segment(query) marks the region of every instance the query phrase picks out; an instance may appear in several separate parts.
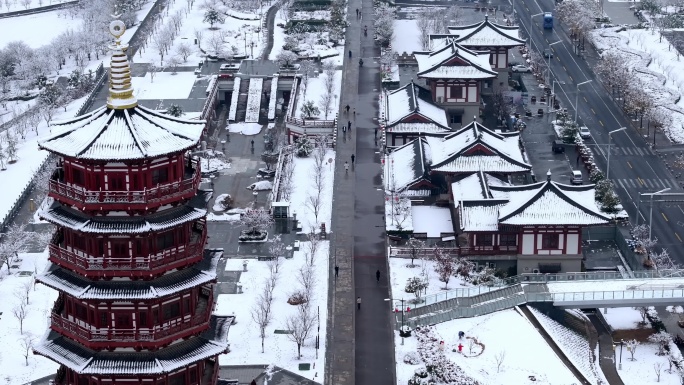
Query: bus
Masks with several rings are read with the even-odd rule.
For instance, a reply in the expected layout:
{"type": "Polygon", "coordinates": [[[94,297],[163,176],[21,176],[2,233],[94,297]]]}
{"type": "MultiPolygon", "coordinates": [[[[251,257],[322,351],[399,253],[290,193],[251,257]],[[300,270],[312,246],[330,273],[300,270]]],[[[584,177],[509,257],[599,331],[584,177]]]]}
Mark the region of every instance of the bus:
{"type": "Polygon", "coordinates": [[[548,12],[544,14],[543,19],[543,28],[546,29],[553,29],[553,17],[552,13],[548,12]]]}

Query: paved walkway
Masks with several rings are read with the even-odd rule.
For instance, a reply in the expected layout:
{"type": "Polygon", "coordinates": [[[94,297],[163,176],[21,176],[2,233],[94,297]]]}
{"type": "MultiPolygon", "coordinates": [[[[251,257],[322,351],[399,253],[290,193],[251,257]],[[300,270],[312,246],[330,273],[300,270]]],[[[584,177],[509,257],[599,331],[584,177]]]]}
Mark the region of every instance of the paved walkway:
{"type": "Polygon", "coordinates": [[[270,54],[273,48],[274,41],[274,37],[275,17],[280,7],[280,1],[278,1],[274,4],[268,9],[265,22],[266,28],[268,33],[267,38],[267,42],[266,46],[262,52],[261,59],[268,60],[270,54]]]}
{"type": "Polygon", "coordinates": [[[617,372],[613,347],[613,340],[610,332],[600,320],[596,314],[587,314],[587,318],[588,318],[598,334],[599,357],[599,362],[600,368],[609,384],[612,385],[622,385],[624,384],[617,372]]]}

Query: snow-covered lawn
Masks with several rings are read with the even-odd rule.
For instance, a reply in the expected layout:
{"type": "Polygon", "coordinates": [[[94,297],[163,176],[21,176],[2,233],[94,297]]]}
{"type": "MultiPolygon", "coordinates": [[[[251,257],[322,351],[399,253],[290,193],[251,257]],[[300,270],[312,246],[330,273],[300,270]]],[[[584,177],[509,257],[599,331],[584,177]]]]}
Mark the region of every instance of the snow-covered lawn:
{"type": "MultiPolygon", "coordinates": [[[[445,283],[440,281],[436,269],[437,265],[435,261],[418,258],[414,260],[415,267],[409,267],[411,263],[411,258],[401,258],[389,257],[390,279],[392,298],[402,298],[406,300],[410,300],[415,298],[414,294],[405,292],[407,280],[414,277],[427,278],[428,286],[422,296],[431,295],[444,292],[445,283]]],[[[472,287],[472,285],[457,277],[450,278],[447,291],[465,287],[472,287]]]]}
{"type": "Polygon", "coordinates": [[[235,122],[236,120],[237,109],[239,90],[240,88],[241,78],[237,76],[234,80],[233,92],[232,95],[229,109],[228,120],[230,122],[235,122]]]}
{"type": "MultiPolygon", "coordinates": [[[[308,84],[304,88],[304,81],[302,81],[299,93],[297,97],[297,104],[294,117],[301,118],[302,114],[301,108],[304,103],[311,100],[315,106],[319,106],[319,104],[326,91],[325,82],[327,77],[323,74],[321,74],[317,77],[310,77],[308,80],[308,84]]],[[[323,110],[321,109],[319,117],[320,119],[333,119],[335,110],[339,104],[339,94],[341,87],[341,71],[335,71],[333,88],[335,95],[332,102],[332,106],[331,110],[326,118],[323,110]]]]}
{"type": "MultiPolygon", "coordinates": [[[[301,350],[302,358],[297,359],[297,345],[285,334],[274,334],[274,330],[288,330],[287,319],[297,315],[297,307],[287,303],[289,296],[299,290],[301,285],[297,280],[300,269],[306,266],[306,258],[303,251],[308,242],[304,242],[299,252],[295,252],[292,259],[281,259],[272,308],[273,319],[266,329],[265,338],[265,353],[262,353],[258,324],[253,321],[251,314],[269,276],[269,262],[252,260],[248,261],[248,271],[241,274],[239,282],[243,288],[244,294],[219,294],[215,313],[220,314],[232,314],[236,316],[237,324],[231,327],[229,334],[230,353],[220,356],[220,365],[273,364],[318,382],[322,382],[325,356],[327,308],[329,240],[320,243],[313,266],[314,282],[310,306],[315,322],[307,340],[301,350]],[[298,367],[299,363],[311,363],[311,371],[299,371],[298,367]],[[320,348],[316,359],[315,339],[320,335],[320,348]]],[[[242,259],[230,259],[226,265],[226,271],[243,271],[242,259]]]]}
{"type": "MultiPolygon", "coordinates": [[[[444,341],[445,347],[443,353],[447,359],[459,366],[466,375],[476,380],[481,384],[526,384],[571,385],[579,382],[546,343],[531,323],[523,317],[514,309],[510,309],[479,317],[460,319],[438,324],[434,328],[439,337],[433,344],[424,348],[439,352],[439,341],[444,341]],[[471,354],[468,337],[474,337],[482,346],[475,345],[471,354]],[[497,371],[496,356],[505,355],[499,371],[497,371]],[[464,331],[466,338],[459,341],[458,331],[464,331]],[[458,353],[458,344],[463,344],[463,354],[458,353]]],[[[426,364],[412,365],[404,363],[405,354],[418,351],[418,342],[414,335],[405,339],[405,345],[401,346],[401,339],[395,331],[395,354],[397,365],[397,385],[405,385],[417,369],[426,364]]]]}
{"type": "Polygon", "coordinates": [[[422,47],[420,43],[420,33],[417,24],[417,20],[414,19],[410,20],[394,20],[394,35],[392,41],[392,49],[396,52],[401,55],[404,53],[410,54],[415,51],[422,51],[422,47]]]}
{"type": "Polygon", "coordinates": [[[528,307],[535,316],[544,329],[553,339],[559,347],[577,369],[584,374],[589,381],[595,385],[600,381],[604,384],[608,383],[596,360],[598,357],[598,347],[596,347],[596,352],[592,352],[588,341],[583,337],[576,333],[572,330],[558,323],[532,307],[528,307]]]}
{"type": "Polygon", "coordinates": [[[248,95],[246,111],[245,122],[248,123],[255,123],[259,121],[259,115],[261,104],[261,98],[263,83],[263,78],[252,78],[249,82],[248,95]]]}
{"type": "Polygon", "coordinates": [[[312,156],[305,158],[294,157],[293,188],[290,199],[290,213],[296,213],[298,219],[302,224],[302,231],[308,233],[313,227],[316,231],[320,227],[316,224],[325,223],[328,232],[332,232],[331,223],[332,198],[333,194],[334,173],[336,154],[333,150],[328,149],[324,159],[333,159],[333,163],[327,164],[323,167],[324,176],[323,188],[321,196],[321,201],[326,203],[322,205],[317,222],[310,207],[307,203],[309,196],[315,193],[315,189],[312,175],[314,171],[314,160],[312,156]]]}
{"type": "Polygon", "coordinates": [[[4,48],[9,42],[16,41],[22,41],[32,48],[38,48],[43,46],[49,44],[51,38],[59,35],[68,30],[75,30],[80,28],[82,20],[76,19],[65,18],[61,10],[55,10],[47,12],[15,17],[3,18],[1,22],[2,27],[5,33],[0,34],[0,48],[4,48]]]}
{"type": "Polygon", "coordinates": [[[0,14],[11,12],[19,11],[23,11],[28,9],[32,9],[67,2],[73,0],[28,0],[28,6],[23,5],[24,1],[3,1],[0,10],[0,14]]]}
{"type": "MultiPolygon", "coordinates": [[[[630,354],[625,347],[623,347],[622,356],[622,370],[617,371],[625,385],[654,385],[658,384],[667,385],[681,385],[680,377],[674,369],[672,373],[668,373],[669,364],[667,356],[660,356],[656,355],[658,348],[656,344],[649,343],[645,343],[637,346],[634,356],[634,362],[630,358],[630,354]],[[654,367],[657,364],[662,364],[660,381],[658,381],[654,367]]],[[[617,352],[617,360],[620,360],[619,346],[617,352]]]]}
{"type": "MultiPolygon", "coordinates": [[[[305,36],[300,42],[299,47],[302,51],[298,53],[300,57],[319,58],[330,58],[335,64],[339,66],[343,64],[344,56],[344,41],[339,41],[337,47],[332,47],[329,41],[327,45],[315,44],[308,44],[318,39],[318,34],[309,32],[303,35],[305,36]]],[[[276,14],[273,33],[274,39],[273,47],[269,55],[269,60],[275,60],[279,53],[281,53],[285,44],[285,31],[282,26],[287,24],[290,18],[283,15],[282,10],[279,10],[276,14]]],[[[324,16],[330,11],[320,10],[322,11],[302,12],[298,12],[304,19],[316,18],[320,16],[324,16]]],[[[323,39],[328,39],[328,32],[324,32],[319,35],[323,39]]]]}
{"type": "Polygon", "coordinates": [[[244,135],[255,135],[259,134],[262,128],[262,125],[258,123],[248,123],[242,122],[240,123],[232,123],[228,124],[227,128],[229,132],[240,133],[244,135]]]}
{"type": "Polygon", "coordinates": [[[189,96],[193,86],[198,77],[191,72],[179,72],[175,75],[169,72],[159,72],[154,75],[153,81],[150,76],[140,77],[132,77],[132,85],[134,89],[135,96],[140,100],[151,99],[185,99],[189,96]]]}
{"type": "Polygon", "coordinates": [[[18,385],[55,373],[59,366],[49,359],[29,353],[27,366],[23,348],[24,338],[37,342],[42,338],[48,328],[50,321],[50,312],[58,293],[54,290],[44,285],[39,284],[34,286],[34,273],[43,271],[47,263],[47,253],[28,253],[18,255],[21,260],[19,269],[12,269],[8,276],[5,267],[0,275],[0,292],[4,293],[0,302],[0,343],[3,347],[0,353],[0,370],[3,374],[3,384],[18,385]],[[20,301],[17,295],[24,290],[25,285],[30,285],[28,311],[23,324],[24,335],[20,334],[19,321],[13,314],[13,309],[19,305],[20,301]],[[28,276],[20,276],[19,271],[27,272],[28,276]]]}
{"type": "Polygon", "coordinates": [[[613,330],[630,330],[639,328],[638,323],[642,321],[642,318],[639,311],[633,308],[627,307],[623,308],[611,308],[607,309],[607,313],[602,310],[602,314],[607,323],[610,325],[613,330]]]}

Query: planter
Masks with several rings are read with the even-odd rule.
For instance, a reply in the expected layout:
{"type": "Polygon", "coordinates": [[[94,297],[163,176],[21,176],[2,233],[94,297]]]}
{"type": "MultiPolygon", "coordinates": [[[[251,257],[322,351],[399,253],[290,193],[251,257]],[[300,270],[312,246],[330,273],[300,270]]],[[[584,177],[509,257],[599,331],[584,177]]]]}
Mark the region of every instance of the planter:
{"type": "Polygon", "coordinates": [[[268,232],[264,231],[260,233],[253,234],[249,234],[247,231],[243,230],[240,235],[238,239],[239,239],[239,242],[246,243],[257,243],[266,242],[268,239],[268,232]]]}
{"type": "Polygon", "coordinates": [[[399,333],[400,337],[409,337],[411,336],[412,328],[406,325],[401,327],[399,333]]]}

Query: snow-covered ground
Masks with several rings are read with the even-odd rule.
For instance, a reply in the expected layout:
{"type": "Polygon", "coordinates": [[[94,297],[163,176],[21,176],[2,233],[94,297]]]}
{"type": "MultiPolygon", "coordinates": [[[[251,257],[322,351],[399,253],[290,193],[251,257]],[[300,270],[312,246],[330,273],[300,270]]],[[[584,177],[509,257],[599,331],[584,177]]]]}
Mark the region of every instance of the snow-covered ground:
{"type": "Polygon", "coordinates": [[[0,342],[3,348],[0,352],[0,368],[3,384],[18,385],[55,373],[59,366],[49,359],[29,353],[27,366],[23,345],[27,341],[37,342],[42,338],[48,328],[50,321],[49,317],[52,306],[57,297],[57,291],[40,284],[34,285],[34,274],[42,272],[47,264],[47,253],[28,253],[18,255],[21,260],[19,269],[12,269],[11,274],[7,275],[7,270],[3,268],[0,275],[0,292],[4,293],[0,302],[0,342]],[[30,285],[28,311],[23,324],[23,335],[21,334],[18,320],[13,314],[13,310],[20,304],[19,293],[25,290],[25,285],[30,285]],[[20,271],[28,275],[22,277],[20,271]]]}
{"type": "Polygon", "coordinates": [[[56,10],[47,12],[23,16],[4,18],[1,23],[3,30],[12,32],[0,34],[0,48],[4,47],[10,42],[19,40],[24,42],[32,48],[38,48],[50,43],[50,37],[59,35],[68,30],[74,30],[80,28],[82,20],[69,18],[62,13],[63,11],[56,10]]]}
{"type": "Polygon", "coordinates": [[[321,207],[317,222],[314,216],[312,210],[307,203],[308,197],[315,192],[312,175],[314,171],[314,161],[313,157],[302,158],[294,157],[293,188],[290,199],[290,213],[296,213],[298,219],[302,224],[302,231],[307,233],[313,228],[318,229],[317,223],[325,223],[328,232],[334,231],[331,226],[331,217],[335,163],[336,157],[336,153],[329,148],[324,159],[333,159],[332,163],[326,164],[323,168],[324,176],[323,188],[321,196],[321,201],[326,203],[321,207]]]}
{"type": "Polygon", "coordinates": [[[263,78],[252,78],[249,83],[247,105],[246,110],[245,123],[254,123],[258,122],[259,118],[259,114],[261,105],[261,101],[263,82],[263,78]]]}
{"type": "Polygon", "coordinates": [[[0,7],[0,14],[11,12],[28,10],[29,9],[33,9],[50,5],[59,4],[73,0],[23,0],[21,1],[3,1],[0,7]]]}
{"type": "MultiPolygon", "coordinates": [[[[408,300],[415,298],[414,293],[407,293],[405,289],[408,279],[415,277],[426,279],[428,285],[422,296],[444,292],[445,283],[440,281],[436,269],[436,262],[431,260],[427,260],[420,258],[414,260],[415,267],[409,267],[411,264],[411,258],[399,258],[393,257],[389,259],[390,274],[391,292],[392,298],[401,298],[408,300]]],[[[451,277],[448,284],[448,290],[452,290],[464,287],[471,287],[472,285],[457,277],[451,277]]]]}
{"type": "MultiPolygon", "coordinates": [[[[439,341],[444,341],[445,348],[443,352],[447,359],[459,366],[465,374],[483,384],[528,384],[569,385],[578,383],[574,376],[546,343],[531,323],[523,317],[514,309],[510,309],[479,317],[460,319],[438,324],[434,327],[439,336],[432,346],[424,346],[428,349],[439,350],[439,341]],[[471,354],[468,337],[474,337],[482,346],[475,345],[471,354]],[[503,354],[503,360],[499,370],[497,370],[496,358],[503,354]],[[459,341],[458,331],[464,331],[466,338],[459,341]],[[463,347],[463,354],[458,353],[459,342],[463,347]]],[[[406,339],[403,347],[398,332],[395,332],[395,356],[397,364],[397,385],[405,385],[413,375],[414,371],[426,364],[412,365],[404,363],[405,354],[418,351],[418,342],[414,335],[406,339]]]]}
{"type": "Polygon", "coordinates": [[[262,125],[258,123],[250,123],[243,122],[239,123],[231,123],[226,126],[229,132],[241,133],[241,134],[250,136],[259,134],[262,128],[262,125]]]}
{"type": "Polygon", "coordinates": [[[677,55],[676,49],[670,47],[668,40],[657,31],[652,31],[648,29],[630,29],[620,32],[616,32],[617,28],[592,30],[592,38],[598,50],[611,51],[619,55],[628,63],[633,75],[643,82],[645,89],[652,97],[656,106],[671,120],[663,129],[671,140],[676,143],[684,143],[684,101],[681,97],[681,91],[684,87],[684,64],[677,55]]]}
{"type": "Polygon", "coordinates": [[[631,308],[609,308],[606,313],[602,308],[602,315],[610,326],[615,330],[630,330],[639,328],[638,322],[642,322],[642,318],[638,310],[631,308]]]}
{"type": "Polygon", "coordinates": [[[185,99],[189,96],[193,86],[198,77],[191,72],[179,72],[175,74],[168,72],[155,73],[153,80],[150,76],[140,77],[133,77],[131,78],[135,96],[140,100],[149,99],[185,99]]]}
{"type": "MultiPolygon", "coordinates": [[[[631,360],[631,356],[625,347],[623,347],[622,356],[622,370],[617,371],[625,385],[654,385],[658,384],[667,385],[681,385],[680,375],[674,369],[671,374],[668,371],[669,365],[667,356],[659,356],[656,354],[658,350],[657,345],[650,343],[644,343],[637,346],[634,356],[634,361],[631,360]],[[662,364],[660,381],[657,378],[655,368],[657,364],[662,364]]],[[[617,360],[620,360],[619,346],[617,349],[617,360]]]]}
{"type": "MultiPolygon", "coordinates": [[[[326,75],[321,74],[317,77],[310,77],[308,80],[308,84],[304,88],[303,80],[297,99],[297,104],[294,117],[301,118],[302,114],[301,108],[304,103],[311,100],[315,106],[319,106],[319,104],[326,91],[325,83],[326,81],[326,75]]],[[[320,112],[319,118],[322,119],[333,119],[339,103],[339,94],[341,87],[341,70],[335,71],[334,80],[334,90],[335,95],[331,104],[332,106],[327,118],[325,116],[323,109],[319,107],[321,111],[320,112]]]]}
{"type": "Polygon", "coordinates": [[[417,20],[414,19],[410,20],[394,20],[394,35],[392,41],[392,49],[396,52],[401,55],[404,53],[410,54],[415,51],[422,51],[422,47],[420,43],[420,34],[417,25],[417,20]]]}

